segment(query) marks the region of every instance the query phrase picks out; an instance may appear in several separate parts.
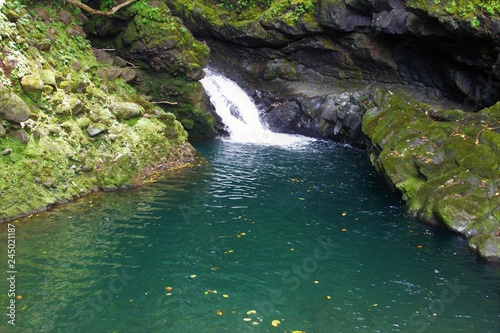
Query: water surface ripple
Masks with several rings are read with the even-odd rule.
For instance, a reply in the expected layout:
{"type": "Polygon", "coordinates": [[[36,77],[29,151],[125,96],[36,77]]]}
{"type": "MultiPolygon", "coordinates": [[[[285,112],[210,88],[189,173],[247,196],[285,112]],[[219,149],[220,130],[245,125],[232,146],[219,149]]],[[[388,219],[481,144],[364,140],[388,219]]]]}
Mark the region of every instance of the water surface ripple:
{"type": "MultiPolygon", "coordinates": [[[[158,182],[134,190],[95,195],[16,222],[16,292],[23,297],[16,301],[16,326],[7,325],[6,307],[9,301],[7,279],[0,280],[1,302],[5,314],[0,322],[0,332],[101,332],[114,333],[170,332],[181,333],[204,332],[290,332],[297,330],[308,332],[500,332],[499,267],[487,265],[468,252],[466,241],[452,234],[421,224],[405,215],[403,202],[389,191],[370,166],[365,152],[330,143],[314,142],[302,150],[217,141],[196,144],[209,163],[178,172],[158,182]],[[277,328],[272,326],[273,319],[281,321],[277,328]]],[[[6,241],[1,241],[2,269],[6,273],[6,241]]],[[[0,224],[0,239],[7,240],[7,226],[0,224]]]]}

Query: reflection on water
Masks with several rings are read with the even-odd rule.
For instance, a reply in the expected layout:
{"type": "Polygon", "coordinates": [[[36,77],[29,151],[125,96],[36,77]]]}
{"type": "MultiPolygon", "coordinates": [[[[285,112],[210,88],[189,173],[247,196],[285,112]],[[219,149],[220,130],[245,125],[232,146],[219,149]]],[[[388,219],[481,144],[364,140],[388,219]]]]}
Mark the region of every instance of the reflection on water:
{"type": "MultiPolygon", "coordinates": [[[[303,151],[216,141],[197,145],[210,163],[177,173],[159,182],[129,191],[95,195],[16,222],[17,293],[23,298],[16,301],[16,327],[9,326],[5,317],[0,323],[1,332],[279,332],[297,330],[317,332],[498,332],[500,322],[499,269],[483,263],[467,251],[466,240],[416,222],[405,215],[402,202],[388,191],[372,170],[364,152],[318,141],[303,151]],[[280,320],[278,328],[272,326],[272,320],[280,320]]],[[[1,279],[1,301],[5,309],[8,300],[6,279],[1,279]]],[[[6,243],[2,241],[2,270],[6,272],[6,243]]],[[[0,226],[0,239],[7,239],[7,223],[0,226]]]]}

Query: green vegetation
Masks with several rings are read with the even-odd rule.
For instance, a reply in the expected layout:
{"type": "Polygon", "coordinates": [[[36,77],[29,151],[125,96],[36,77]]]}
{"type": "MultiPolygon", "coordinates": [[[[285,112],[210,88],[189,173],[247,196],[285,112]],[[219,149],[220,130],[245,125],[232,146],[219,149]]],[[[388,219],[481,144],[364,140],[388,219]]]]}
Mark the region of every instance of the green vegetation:
{"type": "Polygon", "coordinates": [[[408,211],[425,221],[445,226],[450,229],[472,238],[470,243],[473,249],[481,253],[482,257],[500,257],[500,244],[495,240],[499,231],[500,183],[498,172],[500,165],[500,102],[488,109],[475,113],[468,113],[457,110],[438,110],[398,93],[392,93],[380,90],[374,98],[375,107],[367,112],[363,121],[363,130],[370,138],[373,144],[371,159],[376,168],[400,191],[407,202],[408,211]]]}
{"type": "Polygon", "coordinates": [[[291,24],[298,22],[300,18],[313,13],[315,6],[316,0],[214,0],[212,1],[195,1],[192,7],[196,6],[200,8],[211,8],[215,10],[222,21],[231,21],[254,20],[263,16],[269,19],[278,18],[282,18],[287,22],[291,24]]]}
{"type": "Polygon", "coordinates": [[[480,16],[500,16],[500,2],[497,0],[434,0],[430,2],[418,0],[408,0],[407,5],[410,7],[414,7],[423,9],[431,13],[434,13],[440,15],[451,15],[461,19],[464,19],[469,21],[472,27],[477,28],[481,25],[480,16]]]}
{"type": "Polygon", "coordinates": [[[0,6],[0,197],[3,205],[0,211],[0,221],[45,208],[58,202],[69,200],[97,190],[110,190],[137,185],[146,181],[158,172],[187,161],[192,155],[192,147],[186,143],[187,134],[175,116],[148,102],[120,77],[122,73],[120,68],[110,68],[97,60],[75,17],[79,10],[73,7],[55,6],[53,2],[31,2],[30,11],[26,11],[22,1],[11,1],[0,6]],[[73,14],[64,24],[60,18],[62,12],[66,17],[73,14]]]}

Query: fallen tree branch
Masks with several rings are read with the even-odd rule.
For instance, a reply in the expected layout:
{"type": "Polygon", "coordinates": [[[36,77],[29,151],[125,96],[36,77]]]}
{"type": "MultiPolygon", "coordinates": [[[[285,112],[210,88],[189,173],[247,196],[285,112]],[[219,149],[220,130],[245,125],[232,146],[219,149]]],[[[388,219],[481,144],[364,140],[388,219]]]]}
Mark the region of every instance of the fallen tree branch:
{"type": "Polygon", "coordinates": [[[157,101],[155,102],[151,102],[149,103],[156,104],[164,104],[175,105],[179,104],[177,102],[163,101],[157,101]]]}
{"type": "Polygon", "coordinates": [[[103,11],[94,9],[83,3],[77,0],[66,0],[66,1],[83,10],[91,14],[99,15],[104,16],[110,16],[120,9],[136,1],[138,0],[129,0],[112,8],[108,11],[103,11]]]}

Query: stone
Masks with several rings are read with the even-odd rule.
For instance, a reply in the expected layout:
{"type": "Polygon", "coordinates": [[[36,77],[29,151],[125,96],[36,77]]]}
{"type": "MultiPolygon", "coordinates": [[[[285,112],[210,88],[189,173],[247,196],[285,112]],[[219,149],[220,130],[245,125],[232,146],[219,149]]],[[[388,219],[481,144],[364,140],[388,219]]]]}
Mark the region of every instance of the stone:
{"type": "Polygon", "coordinates": [[[71,68],[76,71],[79,71],[82,67],[81,63],[77,61],[76,61],[71,64],[71,68]]]}
{"type": "Polygon", "coordinates": [[[45,23],[49,22],[50,18],[49,14],[48,13],[45,9],[41,8],[35,8],[34,11],[35,14],[34,19],[41,18],[45,23]]]}
{"type": "Polygon", "coordinates": [[[50,189],[56,188],[56,179],[51,177],[50,177],[46,179],[45,179],[42,184],[45,188],[50,189]]]}
{"type": "Polygon", "coordinates": [[[7,133],[8,136],[12,138],[20,140],[23,143],[27,143],[29,139],[28,135],[24,129],[20,129],[18,130],[14,130],[7,133]]]}
{"type": "Polygon", "coordinates": [[[87,173],[92,171],[93,170],[93,166],[86,164],[82,166],[81,170],[82,172],[86,172],[87,173]]]}
{"type": "Polygon", "coordinates": [[[86,34],[82,27],[81,27],[78,25],[73,25],[73,26],[67,29],[66,32],[69,35],[77,37],[81,37],[86,38],[86,34]]]}
{"type": "Polygon", "coordinates": [[[102,133],[106,132],[108,128],[107,127],[106,125],[99,123],[90,123],[87,129],[89,136],[94,137],[102,133]]]}
{"type": "Polygon", "coordinates": [[[118,67],[109,67],[108,69],[107,67],[106,76],[107,80],[112,81],[121,76],[122,74],[122,69],[118,67]]]}
{"type": "Polygon", "coordinates": [[[0,117],[8,121],[16,123],[20,123],[25,121],[29,119],[31,113],[28,105],[18,96],[14,93],[0,86],[0,117]]]}
{"type": "Polygon", "coordinates": [[[62,22],[67,26],[69,26],[71,24],[72,20],[72,14],[65,10],[61,10],[59,13],[58,17],[61,22],[62,22]]]}
{"type": "Polygon", "coordinates": [[[122,68],[121,70],[121,74],[120,76],[124,81],[129,82],[133,80],[137,77],[137,72],[135,69],[127,68],[122,68]]]}
{"type": "Polygon", "coordinates": [[[10,155],[12,153],[12,149],[11,148],[7,148],[3,150],[1,154],[5,156],[8,155],[10,155]]]}
{"type": "Polygon", "coordinates": [[[127,61],[120,57],[116,56],[112,58],[113,60],[113,65],[119,67],[123,67],[127,66],[127,61]]]}
{"type": "Polygon", "coordinates": [[[71,114],[74,116],[78,115],[82,110],[83,108],[83,103],[77,98],[72,96],[72,97],[69,98],[68,102],[71,114]]]}
{"type": "Polygon", "coordinates": [[[374,14],[373,19],[373,24],[378,31],[384,32],[390,34],[403,34],[408,32],[406,27],[407,21],[409,14],[410,13],[403,9],[395,9],[389,12],[385,12],[374,14]]]}
{"type": "Polygon", "coordinates": [[[142,115],[144,112],[144,108],[141,106],[135,103],[127,102],[116,102],[110,105],[110,111],[114,114],[117,119],[121,119],[125,120],[142,115]]]}
{"type": "Polygon", "coordinates": [[[1,124],[0,126],[0,138],[3,138],[6,134],[6,130],[1,124]]]}
{"type": "Polygon", "coordinates": [[[43,82],[38,74],[29,74],[31,75],[24,76],[21,80],[21,85],[23,89],[26,93],[40,92],[42,91],[44,87],[44,83],[43,82]]]}
{"type": "Polygon", "coordinates": [[[101,49],[94,49],[93,52],[95,56],[98,61],[109,66],[112,66],[114,61],[113,57],[108,53],[105,51],[101,49]]]}
{"type": "Polygon", "coordinates": [[[45,69],[40,72],[40,78],[44,85],[48,85],[53,87],[56,88],[56,80],[54,71],[49,69],[45,69]]]}

